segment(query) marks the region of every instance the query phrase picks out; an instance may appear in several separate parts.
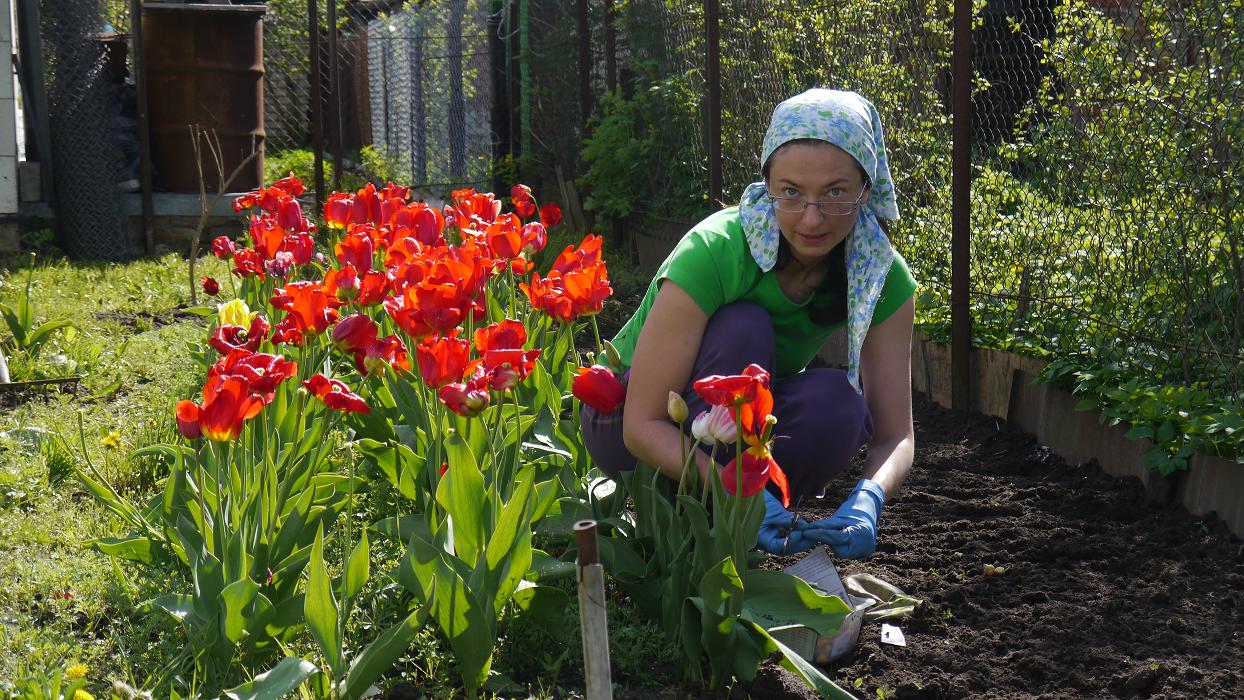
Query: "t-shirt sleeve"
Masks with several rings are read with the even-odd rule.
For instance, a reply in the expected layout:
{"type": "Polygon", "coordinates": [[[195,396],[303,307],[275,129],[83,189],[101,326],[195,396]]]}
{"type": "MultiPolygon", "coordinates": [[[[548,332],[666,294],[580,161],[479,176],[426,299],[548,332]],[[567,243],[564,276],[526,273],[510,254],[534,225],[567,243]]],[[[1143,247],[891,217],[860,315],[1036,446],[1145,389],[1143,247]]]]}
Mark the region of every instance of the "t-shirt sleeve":
{"type": "Polygon", "coordinates": [[[894,259],[876,306],[874,310],[872,325],[876,325],[884,321],[906,302],[915,292],[917,285],[904,258],[896,250],[894,259]]]}
{"type": "Polygon", "coordinates": [[[715,228],[705,228],[697,227],[686,234],[663,264],[657,275],[658,285],[665,280],[672,280],[688,293],[706,315],[711,316],[723,305],[739,298],[743,292],[743,267],[740,263],[740,253],[735,249],[738,243],[727,227],[715,228]]]}

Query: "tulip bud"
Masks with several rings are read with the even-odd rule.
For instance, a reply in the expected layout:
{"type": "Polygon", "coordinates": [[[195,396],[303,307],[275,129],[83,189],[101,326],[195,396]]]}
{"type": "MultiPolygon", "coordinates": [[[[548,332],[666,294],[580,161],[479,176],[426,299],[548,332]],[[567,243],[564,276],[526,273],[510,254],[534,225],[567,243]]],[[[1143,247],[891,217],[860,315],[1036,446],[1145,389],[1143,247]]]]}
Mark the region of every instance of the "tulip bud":
{"type": "Polygon", "coordinates": [[[681,424],[685,422],[689,414],[688,406],[682,396],[678,393],[671,390],[668,395],[667,402],[667,412],[670,418],[676,423],[681,424]]]}
{"type": "Polygon", "coordinates": [[[692,434],[694,438],[707,445],[734,443],[737,439],[737,424],[728,407],[717,405],[697,416],[692,425],[692,434]]]}
{"type": "Polygon", "coordinates": [[[619,352],[616,348],[610,341],[606,340],[603,344],[605,349],[606,359],[609,365],[616,370],[622,368],[622,360],[619,352]]]}

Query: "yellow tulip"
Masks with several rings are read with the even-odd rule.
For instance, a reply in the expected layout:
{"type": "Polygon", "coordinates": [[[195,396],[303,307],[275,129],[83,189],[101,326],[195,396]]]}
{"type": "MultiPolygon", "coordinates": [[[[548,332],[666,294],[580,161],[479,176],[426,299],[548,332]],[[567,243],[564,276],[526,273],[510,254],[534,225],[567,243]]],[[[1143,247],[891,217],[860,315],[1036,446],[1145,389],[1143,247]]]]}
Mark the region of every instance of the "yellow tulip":
{"type": "Polygon", "coordinates": [[[218,305],[219,321],[221,326],[230,325],[247,327],[255,314],[251,312],[247,304],[242,299],[235,299],[224,304],[218,305]]]}

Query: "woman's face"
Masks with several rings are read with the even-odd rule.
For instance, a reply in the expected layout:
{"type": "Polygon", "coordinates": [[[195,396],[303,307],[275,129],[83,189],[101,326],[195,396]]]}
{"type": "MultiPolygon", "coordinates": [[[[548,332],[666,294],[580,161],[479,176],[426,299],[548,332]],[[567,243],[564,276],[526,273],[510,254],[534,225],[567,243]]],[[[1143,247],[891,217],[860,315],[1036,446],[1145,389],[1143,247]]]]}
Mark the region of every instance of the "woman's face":
{"type": "MultiPolygon", "coordinates": [[[[775,196],[805,202],[850,202],[859,197],[864,186],[864,176],[855,159],[840,148],[826,142],[811,143],[792,143],[778,149],[771,157],[767,185],[769,193],[775,196]]],[[[794,212],[777,209],[776,215],[781,233],[788,243],[794,259],[804,266],[814,265],[845,239],[854,225],[858,209],[852,209],[846,214],[824,214],[815,204],[794,212]]],[[[859,205],[867,204],[866,191],[859,205]]]]}

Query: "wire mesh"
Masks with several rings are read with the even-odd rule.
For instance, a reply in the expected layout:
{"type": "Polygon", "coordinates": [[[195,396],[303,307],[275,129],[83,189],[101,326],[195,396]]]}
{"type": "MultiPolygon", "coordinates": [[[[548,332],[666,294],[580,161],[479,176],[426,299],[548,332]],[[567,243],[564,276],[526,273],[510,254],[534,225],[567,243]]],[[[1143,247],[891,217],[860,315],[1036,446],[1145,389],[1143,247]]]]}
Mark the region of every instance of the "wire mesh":
{"type": "Polygon", "coordinates": [[[121,259],[130,255],[130,238],[127,223],[123,216],[117,182],[134,178],[125,151],[136,151],[133,112],[132,92],[112,69],[102,40],[105,27],[102,0],[62,0],[39,3],[44,75],[48,106],[52,164],[57,201],[57,237],[63,249],[74,257],[99,259],[121,259]],[[129,109],[123,115],[123,107],[128,101],[129,109]]]}
{"type": "MultiPolygon", "coordinates": [[[[408,183],[424,196],[443,197],[457,187],[489,188],[493,171],[493,151],[497,138],[492,119],[493,79],[487,29],[492,0],[371,1],[337,0],[337,96],[332,95],[327,2],[319,5],[322,110],[324,159],[328,173],[336,148],[343,159],[342,188],[356,187],[363,181],[408,183]]],[[[269,13],[265,26],[267,158],[271,164],[309,164],[313,142],[312,124],[313,94],[307,2],[298,2],[269,13]]]]}
{"type": "Polygon", "coordinates": [[[1207,390],[1227,398],[1244,388],[1244,262],[1238,150],[1244,130],[1240,109],[1244,48],[1239,32],[1244,12],[1238,4],[1201,1],[1140,3],[1069,0],[1054,8],[1035,2],[1002,3],[982,13],[978,52],[994,58],[978,66],[979,113],[984,108],[973,160],[973,311],[978,333],[992,344],[1018,343],[1109,373],[1207,390]]]}
{"type": "MultiPolygon", "coordinates": [[[[311,98],[312,93],[309,26],[306,0],[299,2],[269,3],[269,10],[264,17],[264,104],[265,154],[269,159],[291,150],[312,148],[311,98]]],[[[326,94],[328,85],[325,81],[322,93],[326,94]]]]}
{"type": "MultiPolygon", "coordinates": [[[[1066,0],[996,0],[976,7],[974,30],[971,289],[976,343],[1015,348],[1157,382],[1194,387],[1237,402],[1244,380],[1244,216],[1240,213],[1239,144],[1244,141],[1241,101],[1244,5],[1203,0],[1066,0]]],[[[758,152],[770,111],[783,98],[814,85],[858,90],[875,103],[882,115],[903,217],[891,233],[920,280],[919,320],[938,334],[949,328],[951,5],[931,0],[836,0],[794,4],[725,0],[721,4],[723,182],[727,202],[759,176],[758,152]]],[[[678,107],[685,121],[657,110],[660,127],[636,134],[655,143],[640,167],[655,180],[674,172],[678,181],[706,191],[703,127],[703,4],[636,0],[625,4],[617,40],[624,90],[650,93],[645,109],[678,107]],[[670,84],[686,87],[686,99],[671,98],[670,84]]],[[[662,182],[645,191],[636,213],[668,212],[690,201],[705,214],[712,208],[662,182]]]]}
{"type": "Polygon", "coordinates": [[[492,79],[487,27],[490,4],[487,0],[448,0],[440,2],[407,3],[382,12],[363,4],[346,4],[339,52],[344,101],[342,115],[347,150],[359,147],[359,161],[368,177],[409,183],[426,195],[441,196],[458,187],[488,188],[491,183],[495,137],[492,121],[492,79]]]}

